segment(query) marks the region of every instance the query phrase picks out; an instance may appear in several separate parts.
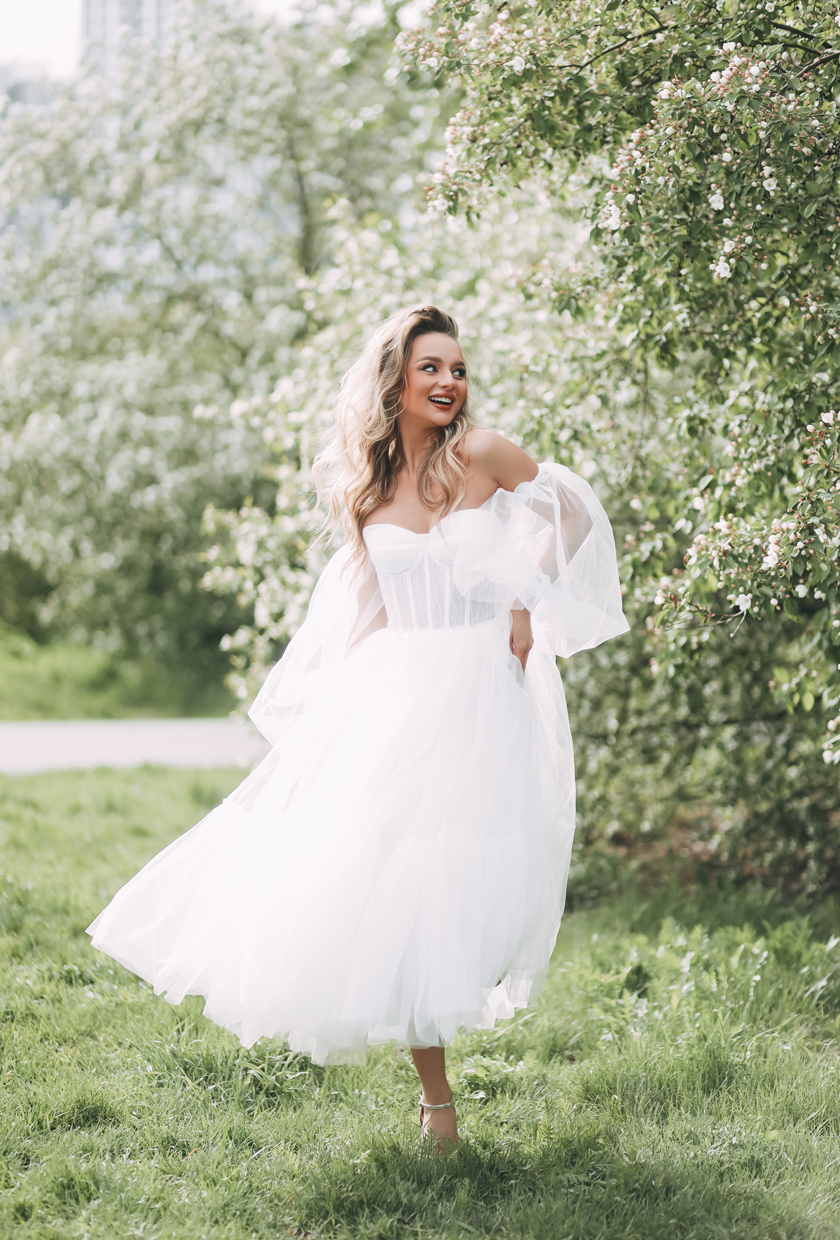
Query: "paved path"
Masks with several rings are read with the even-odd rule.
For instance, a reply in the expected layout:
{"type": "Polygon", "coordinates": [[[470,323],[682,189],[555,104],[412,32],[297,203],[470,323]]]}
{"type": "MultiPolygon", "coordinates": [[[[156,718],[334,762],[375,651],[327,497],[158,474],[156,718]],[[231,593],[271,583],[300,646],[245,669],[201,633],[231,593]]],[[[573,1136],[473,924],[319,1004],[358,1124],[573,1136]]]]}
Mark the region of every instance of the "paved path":
{"type": "Polygon", "coordinates": [[[190,719],[0,722],[0,774],[28,774],[48,771],[102,767],[125,768],[148,764],[176,767],[213,767],[232,766],[249,767],[267,753],[268,745],[249,721],[241,719],[190,719]]]}

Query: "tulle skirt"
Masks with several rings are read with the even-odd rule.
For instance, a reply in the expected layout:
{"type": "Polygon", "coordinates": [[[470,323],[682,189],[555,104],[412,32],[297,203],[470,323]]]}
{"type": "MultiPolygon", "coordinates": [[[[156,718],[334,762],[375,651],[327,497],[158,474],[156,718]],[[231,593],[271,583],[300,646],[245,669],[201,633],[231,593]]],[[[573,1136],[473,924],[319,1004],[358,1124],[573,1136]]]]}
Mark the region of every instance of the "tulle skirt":
{"type": "Polygon", "coordinates": [[[118,893],[89,929],[94,944],[150,983],[173,1004],[189,993],[206,997],[205,1014],[249,1046],[265,1035],[281,1039],[319,1063],[363,1062],[367,1045],[395,1040],[415,1046],[446,1046],[459,1031],[486,1028],[536,999],[560,925],[574,824],[573,764],[562,686],[553,656],[537,642],[524,675],[508,649],[509,614],[484,624],[448,630],[377,631],[326,672],[283,741],[221,805],[158,855],[118,893]]]}

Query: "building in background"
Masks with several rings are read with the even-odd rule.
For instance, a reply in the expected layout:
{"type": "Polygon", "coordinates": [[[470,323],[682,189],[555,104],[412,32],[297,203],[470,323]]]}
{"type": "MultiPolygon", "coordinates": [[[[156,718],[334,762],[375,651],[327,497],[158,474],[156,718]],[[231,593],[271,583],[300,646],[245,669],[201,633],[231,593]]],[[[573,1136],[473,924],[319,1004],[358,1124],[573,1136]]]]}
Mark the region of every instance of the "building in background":
{"type": "MultiPolygon", "coordinates": [[[[189,0],[81,0],[82,56],[106,73],[119,67],[119,44],[127,34],[152,41],[160,47],[167,36],[176,5],[189,0]]],[[[6,94],[15,102],[26,104],[43,104],[51,98],[50,75],[47,65],[41,61],[15,60],[0,64],[0,94],[6,94]]]]}
{"type": "Polygon", "coordinates": [[[173,0],[83,0],[83,43],[85,50],[111,45],[117,41],[126,27],[135,35],[153,40],[160,45],[165,36],[173,5],[173,0]]]}
{"type": "Polygon", "coordinates": [[[82,58],[106,75],[119,71],[120,55],[119,48],[126,35],[148,40],[160,48],[167,37],[175,7],[185,0],[82,0],[82,58]]]}

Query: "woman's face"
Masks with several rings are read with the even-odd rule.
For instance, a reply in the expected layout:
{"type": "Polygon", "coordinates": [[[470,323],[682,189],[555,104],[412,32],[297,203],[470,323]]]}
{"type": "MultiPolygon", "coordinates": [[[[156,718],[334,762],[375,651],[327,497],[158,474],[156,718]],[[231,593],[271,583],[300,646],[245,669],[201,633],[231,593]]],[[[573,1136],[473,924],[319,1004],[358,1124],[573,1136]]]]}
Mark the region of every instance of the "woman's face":
{"type": "Polygon", "coordinates": [[[449,424],[463,405],[467,395],[467,376],[466,367],[459,344],[449,336],[441,333],[425,333],[413,341],[402,397],[402,413],[434,427],[442,427],[449,424]]]}

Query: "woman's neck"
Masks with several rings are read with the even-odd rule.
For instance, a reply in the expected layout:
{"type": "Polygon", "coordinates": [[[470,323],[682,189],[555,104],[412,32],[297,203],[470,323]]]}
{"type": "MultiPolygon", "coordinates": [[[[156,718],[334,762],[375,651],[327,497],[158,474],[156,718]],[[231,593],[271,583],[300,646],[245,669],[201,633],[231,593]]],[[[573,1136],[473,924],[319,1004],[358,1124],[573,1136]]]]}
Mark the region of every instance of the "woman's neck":
{"type": "Polygon", "coordinates": [[[403,468],[408,476],[412,479],[416,477],[434,441],[437,428],[419,422],[403,416],[399,420],[399,428],[403,462],[403,468]]]}

